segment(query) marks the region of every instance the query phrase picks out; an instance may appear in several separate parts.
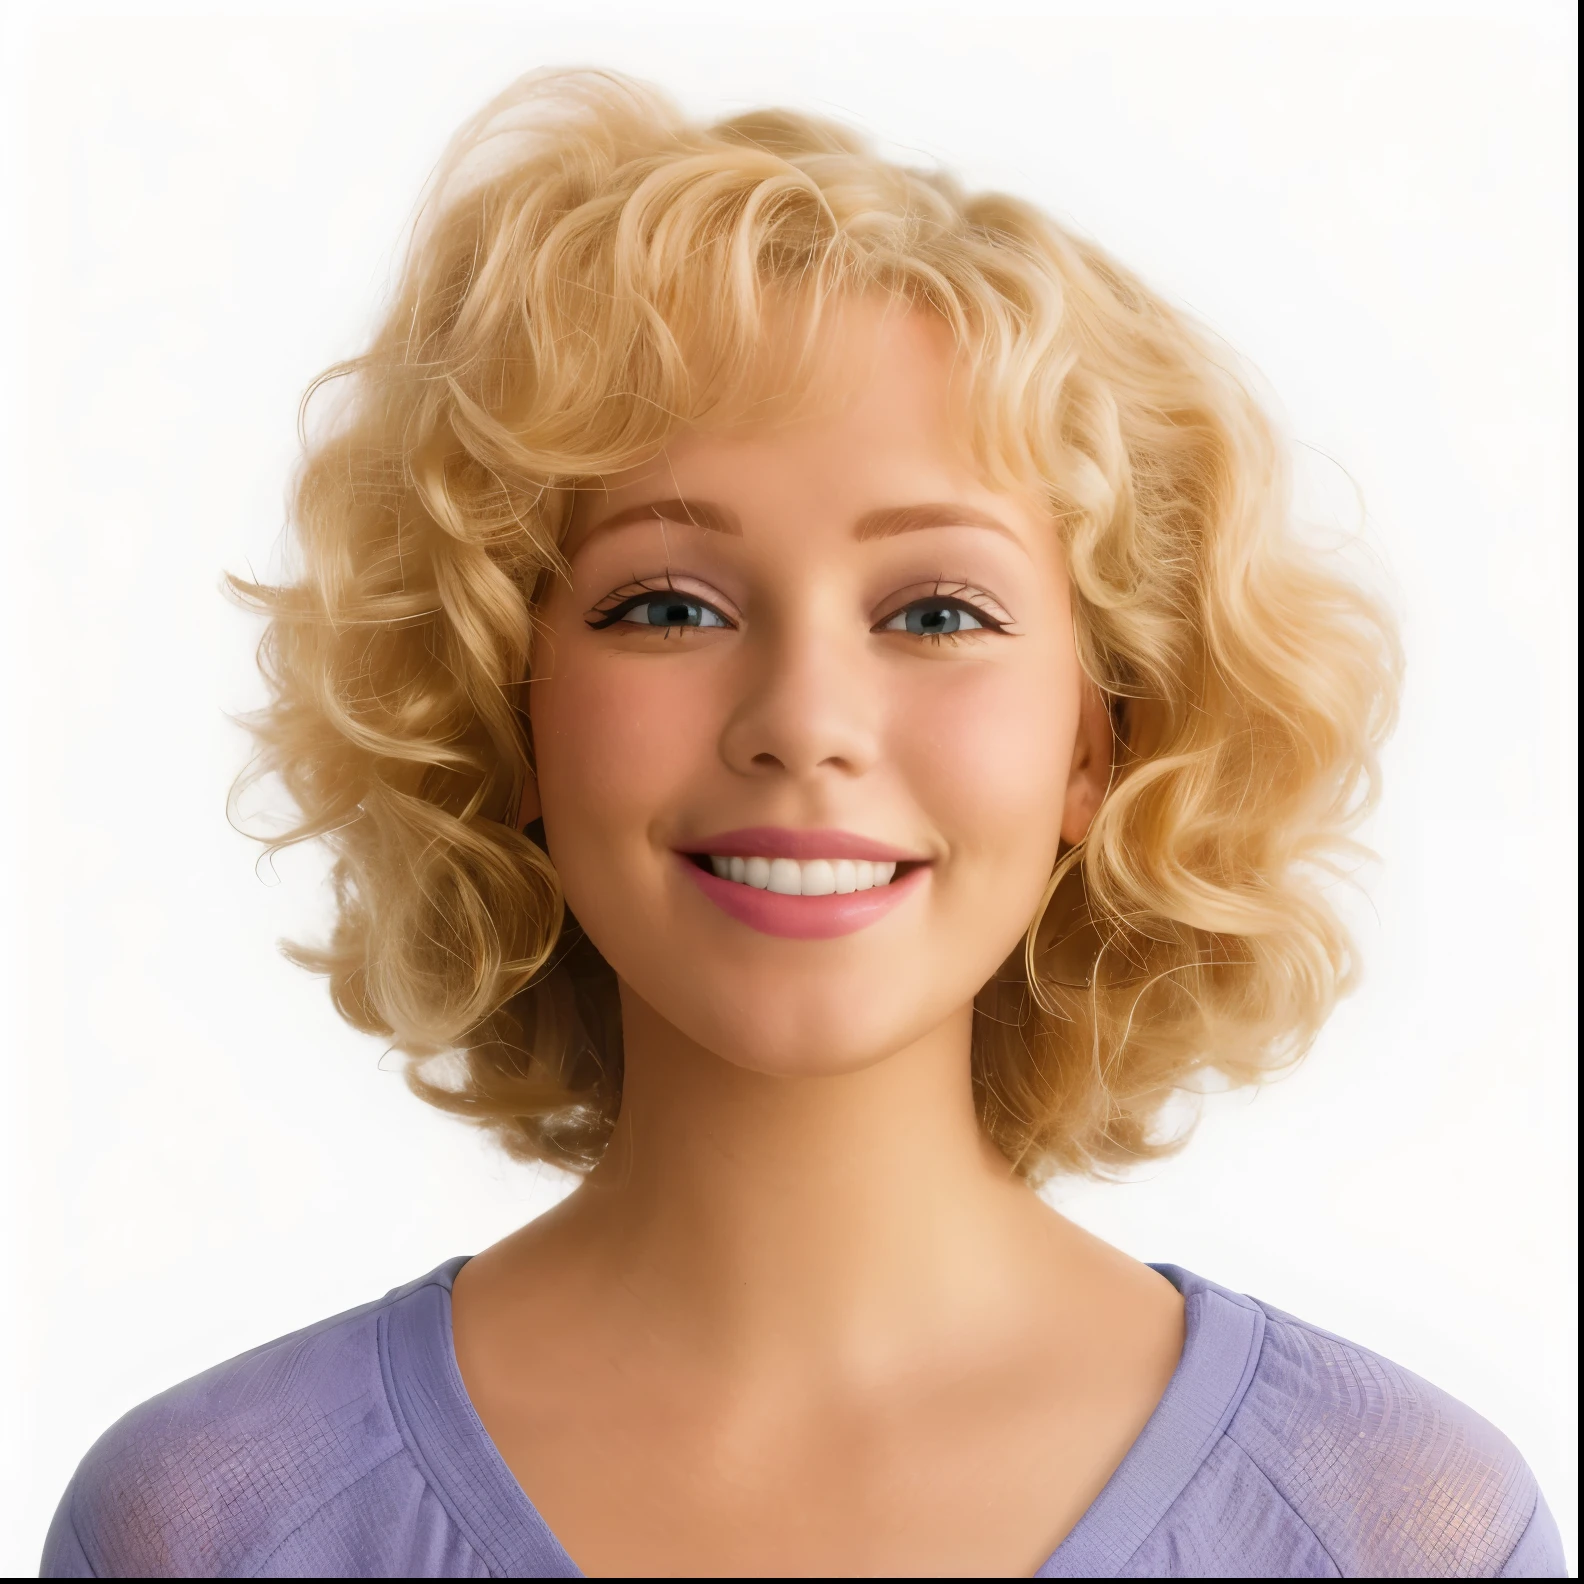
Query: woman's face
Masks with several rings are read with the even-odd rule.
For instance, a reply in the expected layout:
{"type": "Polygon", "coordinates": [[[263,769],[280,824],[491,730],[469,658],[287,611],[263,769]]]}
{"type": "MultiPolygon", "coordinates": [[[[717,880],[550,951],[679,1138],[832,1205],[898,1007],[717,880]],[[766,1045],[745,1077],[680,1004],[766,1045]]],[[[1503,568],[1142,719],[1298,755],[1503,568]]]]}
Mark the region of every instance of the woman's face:
{"type": "Polygon", "coordinates": [[[857,301],[835,322],[810,414],[765,426],[684,433],[654,464],[616,478],[582,505],[567,543],[573,580],[554,585],[534,661],[530,709],[547,843],[573,913],[625,986],[689,1039],[735,1064],[772,1074],[851,1071],[906,1047],[964,1009],[1021,938],[1038,904],[1062,841],[1081,837],[1107,783],[1110,741],[1105,712],[1077,666],[1067,580],[1055,530],[1036,500],[988,489],[971,461],[953,381],[949,333],[924,313],[857,301]]]}

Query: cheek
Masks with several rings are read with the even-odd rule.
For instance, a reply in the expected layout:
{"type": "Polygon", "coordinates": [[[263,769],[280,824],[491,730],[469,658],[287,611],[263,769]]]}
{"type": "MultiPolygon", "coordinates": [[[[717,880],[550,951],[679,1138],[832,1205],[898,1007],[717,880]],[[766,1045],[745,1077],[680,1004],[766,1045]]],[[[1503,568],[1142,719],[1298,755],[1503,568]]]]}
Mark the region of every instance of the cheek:
{"type": "Polygon", "coordinates": [[[654,812],[667,806],[668,795],[687,782],[709,758],[712,736],[707,669],[697,663],[703,656],[681,659],[580,651],[575,639],[561,649],[566,658],[548,678],[534,682],[530,710],[547,831],[603,837],[642,836],[654,812]]]}
{"type": "Polygon", "coordinates": [[[1079,714],[1079,690],[1074,659],[1029,644],[1013,661],[920,668],[914,683],[902,692],[895,724],[896,757],[913,796],[958,855],[1045,872],[1055,855],[1079,714]]]}

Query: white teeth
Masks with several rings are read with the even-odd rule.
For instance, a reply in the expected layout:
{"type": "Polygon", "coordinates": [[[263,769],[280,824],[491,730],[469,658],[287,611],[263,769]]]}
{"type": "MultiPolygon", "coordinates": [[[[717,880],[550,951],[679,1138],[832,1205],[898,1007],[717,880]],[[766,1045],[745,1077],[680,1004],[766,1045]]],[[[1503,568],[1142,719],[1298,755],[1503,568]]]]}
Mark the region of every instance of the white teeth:
{"type": "Polygon", "coordinates": [[[801,861],[783,858],[710,856],[709,864],[716,876],[755,888],[786,895],[818,896],[858,892],[891,883],[896,869],[896,863],[841,859],[817,859],[801,861]]]}
{"type": "Polygon", "coordinates": [[[801,894],[809,896],[834,894],[836,889],[835,874],[831,862],[817,859],[801,864],[801,894]]]}

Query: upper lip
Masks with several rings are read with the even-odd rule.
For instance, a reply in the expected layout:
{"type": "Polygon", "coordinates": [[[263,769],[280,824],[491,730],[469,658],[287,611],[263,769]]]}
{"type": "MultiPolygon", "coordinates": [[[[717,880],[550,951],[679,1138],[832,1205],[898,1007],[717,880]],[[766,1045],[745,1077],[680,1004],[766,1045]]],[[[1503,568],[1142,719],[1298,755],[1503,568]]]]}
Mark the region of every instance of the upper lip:
{"type": "Polygon", "coordinates": [[[917,855],[867,837],[840,830],[818,829],[799,829],[769,826],[734,829],[690,842],[680,850],[712,856],[782,858],[803,860],[840,858],[878,862],[921,862],[917,855]]]}

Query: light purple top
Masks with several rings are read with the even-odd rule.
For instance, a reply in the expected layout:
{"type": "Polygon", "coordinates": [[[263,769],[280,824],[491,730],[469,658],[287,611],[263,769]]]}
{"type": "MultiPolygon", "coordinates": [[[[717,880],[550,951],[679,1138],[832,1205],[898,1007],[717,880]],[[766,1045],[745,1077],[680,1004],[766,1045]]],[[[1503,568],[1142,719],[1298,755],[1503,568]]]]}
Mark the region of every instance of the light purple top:
{"type": "MultiPolygon", "coordinates": [[[[578,1569],[502,1462],[465,1393],[451,1342],[450,1288],[461,1258],[377,1301],[258,1348],[149,1400],[113,1425],[89,1451],[62,1499],[45,1546],[43,1577],[581,1577],[578,1569]]],[[[1482,1418],[1424,1381],[1359,1347],[1169,1265],[1160,1268],[1186,1297],[1185,1351],[1159,1406],[1098,1498],[1040,1569],[1037,1577],[1566,1577],[1559,1533],[1530,1472],[1511,1444],[1482,1418]]]]}

